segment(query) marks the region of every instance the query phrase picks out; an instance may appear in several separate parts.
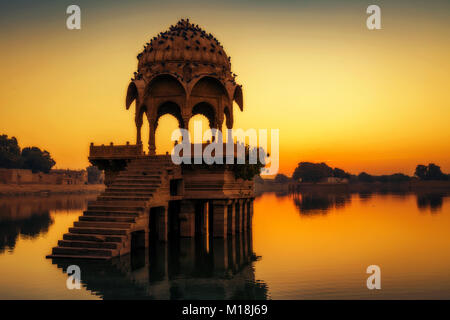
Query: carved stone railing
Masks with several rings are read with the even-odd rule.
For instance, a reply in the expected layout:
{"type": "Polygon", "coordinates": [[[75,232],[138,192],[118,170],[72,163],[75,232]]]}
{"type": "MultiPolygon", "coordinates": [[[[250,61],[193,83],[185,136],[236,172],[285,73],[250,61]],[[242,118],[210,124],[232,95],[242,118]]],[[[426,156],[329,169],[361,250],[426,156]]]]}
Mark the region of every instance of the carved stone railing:
{"type": "Polygon", "coordinates": [[[136,145],[131,145],[128,143],[125,145],[115,145],[112,143],[109,145],[104,145],[96,146],[91,142],[89,155],[89,159],[130,159],[139,157],[144,155],[143,148],[142,144],[136,145]]]}

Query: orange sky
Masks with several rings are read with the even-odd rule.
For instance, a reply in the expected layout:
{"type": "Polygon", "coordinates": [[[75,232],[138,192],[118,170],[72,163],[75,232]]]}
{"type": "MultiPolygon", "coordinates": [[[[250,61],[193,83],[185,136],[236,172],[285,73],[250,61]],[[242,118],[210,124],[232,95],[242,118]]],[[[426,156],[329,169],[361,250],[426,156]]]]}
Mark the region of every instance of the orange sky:
{"type": "MultiPolygon", "coordinates": [[[[412,174],[417,163],[436,162],[446,172],[450,171],[450,89],[448,77],[450,73],[450,28],[439,1],[428,9],[415,6],[382,4],[382,30],[370,31],[365,27],[365,6],[348,1],[342,6],[298,6],[285,2],[277,6],[266,3],[245,5],[238,2],[202,4],[164,4],[136,1],[125,5],[117,3],[90,6],[82,0],[82,30],[70,31],[65,28],[65,5],[37,7],[33,15],[11,7],[11,14],[2,21],[0,51],[0,132],[18,138],[21,147],[35,145],[49,150],[60,168],[82,168],[88,165],[87,159],[89,143],[123,143],[135,140],[134,111],[126,111],[124,105],[127,84],[137,67],[137,55],[149,39],[183,17],[188,17],[218,38],[232,59],[232,67],[244,89],[244,113],[235,106],[235,128],[278,128],[280,132],[280,171],[290,175],[299,161],[323,161],[354,173],[365,171],[375,174],[401,172],[412,174]]],[[[175,120],[165,115],[157,134],[157,151],[163,152],[170,147],[170,133],[175,127],[175,120]]]]}

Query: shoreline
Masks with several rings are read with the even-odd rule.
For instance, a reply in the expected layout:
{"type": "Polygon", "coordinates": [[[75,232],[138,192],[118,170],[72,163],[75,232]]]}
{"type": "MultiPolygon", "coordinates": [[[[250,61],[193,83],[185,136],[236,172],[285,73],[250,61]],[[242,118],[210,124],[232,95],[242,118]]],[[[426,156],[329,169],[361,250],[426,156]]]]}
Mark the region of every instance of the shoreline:
{"type": "Polygon", "coordinates": [[[19,196],[27,196],[31,195],[38,196],[45,196],[57,194],[94,194],[102,192],[105,188],[105,184],[71,185],[57,185],[35,184],[24,184],[20,185],[10,184],[0,184],[0,197],[19,196]]]}
{"type": "Polygon", "coordinates": [[[396,183],[390,182],[381,183],[383,182],[363,183],[359,182],[355,183],[329,184],[331,183],[276,183],[272,182],[261,184],[255,183],[255,194],[261,194],[267,192],[282,192],[286,193],[293,192],[309,191],[328,192],[346,192],[355,193],[390,192],[416,192],[423,193],[439,191],[450,191],[450,181],[415,181],[411,182],[400,182],[396,183]]]}
{"type": "Polygon", "coordinates": [[[289,189],[293,191],[308,190],[343,190],[351,192],[378,191],[432,191],[436,189],[443,190],[443,189],[450,190],[450,181],[411,181],[406,182],[380,182],[366,183],[362,182],[342,184],[312,183],[304,183],[290,184],[289,189]]]}

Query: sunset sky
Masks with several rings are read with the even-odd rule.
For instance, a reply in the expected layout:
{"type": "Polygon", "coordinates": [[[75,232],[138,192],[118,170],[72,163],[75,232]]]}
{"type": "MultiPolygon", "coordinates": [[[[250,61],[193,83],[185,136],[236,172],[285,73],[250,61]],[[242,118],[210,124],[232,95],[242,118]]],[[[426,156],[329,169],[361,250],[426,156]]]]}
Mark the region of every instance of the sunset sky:
{"type": "MultiPolygon", "coordinates": [[[[58,168],[85,168],[88,164],[87,158],[90,141],[96,144],[135,142],[134,111],[127,111],[124,104],[127,85],[137,67],[137,55],[149,39],[184,17],[216,36],[223,45],[232,62],[232,71],[238,74],[237,81],[244,86],[244,113],[235,105],[235,128],[274,128],[280,130],[280,172],[290,175],[299,161],[325,162],[353,173],[364,171],[374,174],[401,172],[412,175],[418,163],[436,162],[446,172],[450,172],[450,36],[450,1],[236,1],[86,1],[16,1],[0,3],[0,133],[17,137],[22,148],[33,145],[48,150],[56,161],[58,168]],[[66,25],[66,9],[71,3],[81,6],[82,30],[67,30],[66,25]],[[366,28],[366,7],[375,3],[381,7],[382,29],[371,31],[366,28]]],[[[157,133],[157,151],[162,152],[170,146],[170,133],[176,126],[175,120],[166,115],[157,133]]],[[[148,132],[143,133],[144,142],[148,140],[148,132]]]]}

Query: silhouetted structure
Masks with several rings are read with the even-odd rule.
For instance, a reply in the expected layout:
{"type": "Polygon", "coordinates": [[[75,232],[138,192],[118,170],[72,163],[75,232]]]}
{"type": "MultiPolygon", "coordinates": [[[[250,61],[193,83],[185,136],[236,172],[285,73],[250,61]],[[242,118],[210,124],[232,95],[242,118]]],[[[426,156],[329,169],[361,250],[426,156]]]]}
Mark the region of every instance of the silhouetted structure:
{"type": "MultiPolygon", "coordinates": [[[[88,208],[53,250],[49,257],[105,259],[129,253],[133,247],[146,247],[151,237],[165,242],[170,235],[189,238],[201,235],[208,235],[213,238],[223,238],[247,231],[252,225],[254,189],[252,177],[254,170],[240,170],[243,165],[233,164],[191,164],[175,165],[169,155],[156,155],[155,142],[155,133],[159,118],[167,113],[177,118],[180,128],[187,128],[189,119],[196,114],[203,114],[208,120],[211,128],[221,129],[225,115],[227,128],[232,128],[234,118],[232,104],[235,100],[243,111],[242,87],[236,84],[230,61],[219,42],[211,35],[185,20],[181,20],[175,26],[153,38],[138,57],[138,70],[127,89],[126,108],[136,102],[136,145],[114,145],[90,146],[89,160],[94,165],[105,171],[105,182],[107,189],[93,202],[89,203],[88,208]],[[140,131],[144,112],[150,122],[149,156],[143,153],[140,131]]],[[[193,161],[197,147],[202,152],[210,143],[198,145],[189,144],[193,161]]],[[[224,146],[223,158],[237,155],[237,145],[232,145],[234,153],[230,155],[224,146]]]]}

